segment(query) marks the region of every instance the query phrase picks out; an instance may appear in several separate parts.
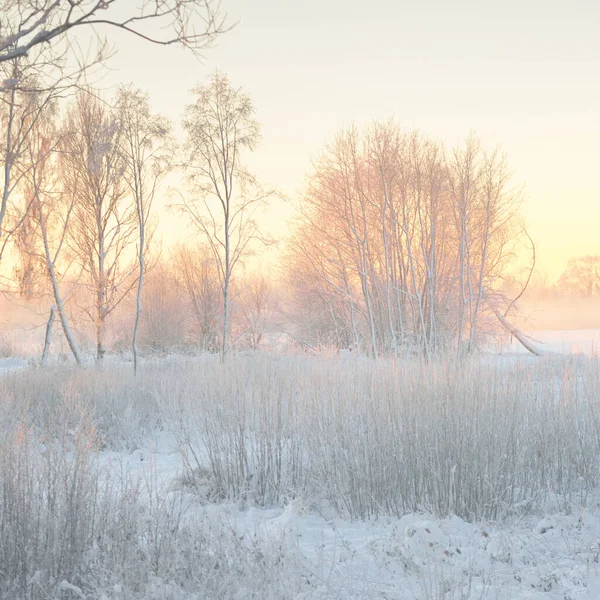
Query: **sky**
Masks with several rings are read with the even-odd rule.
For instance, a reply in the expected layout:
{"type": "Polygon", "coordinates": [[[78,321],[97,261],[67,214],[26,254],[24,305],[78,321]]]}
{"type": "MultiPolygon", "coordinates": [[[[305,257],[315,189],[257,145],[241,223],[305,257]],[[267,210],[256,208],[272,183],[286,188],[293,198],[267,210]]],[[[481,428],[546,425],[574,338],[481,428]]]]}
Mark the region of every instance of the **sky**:
{"type": "MultiPolygon", "coordinates": [[[[234,85],[244,87],[254,101],[262,128],[262,144],[246,162],[265,185],[275,187],[291,200],[299,197],[312,161],[340,129],[352,123],[364,126],[373,120],[393,117],[406,130],[418,129],[455,147],[473,130],[487,149],[499,148],[506,154],[515,184],[524,186],[523,215],[536,245],[539,270],[555,280],[573,255],[600,254],[600,2],[593,0],[448,1],[360,0],[222,0],[222,7],[234,27],[205,52],[202,62],[180,49],[156,47],[117,32],[109,32],[118,52],[99,84],[109,95],[119,82],[130,82],[150,93],[153,108],[179,124],[184,106],[191,101],[190,89],[203,82],[217,69],[227,73],[234,85]]],[[[284,236],[291,213],[291,203],[274,199],[263,224],[273,235],[284,236]]],[[[162,216],[162,227],[166,241],[172,241],[182,234],[177,216],[162,216]]]]}

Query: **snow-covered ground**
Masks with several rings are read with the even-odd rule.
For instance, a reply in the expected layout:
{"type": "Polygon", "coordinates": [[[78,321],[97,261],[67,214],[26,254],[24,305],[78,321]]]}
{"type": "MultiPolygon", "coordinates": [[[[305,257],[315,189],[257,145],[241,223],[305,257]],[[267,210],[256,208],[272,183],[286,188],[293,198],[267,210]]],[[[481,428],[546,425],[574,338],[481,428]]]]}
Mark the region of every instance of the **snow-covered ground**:
{"type": "MultiPolygon", "coordinates": [[[[106,382],[85,385],[95,371],[75,372],[74,380],[58,387],[68,410],[88,410],[85,394],[105,385],[109,392],[101,391],[121,442],[95,451],[92,455],[105,479],[121,479],[141,503],[153,504],[158,520],[154,525],[148,515],[148,527],[159,531],[169,507],[183,507],[182,521],[198,531],[209,529],[222,550],[204,549],[216,569],[228,569],[223,581],[239,580],[234,588],[228,583],[218,591],[177,584],[156,577],[134,597],[156,600],[199,600],[228,598],[285,599],[445,600],[516,599],[600,600],[600,490],[594,494],[581,483],[581,490],[566,498],[555,495],[550,487],[539,492],[543,498],[534,508],[511,506],[502,522],[468,522],[454,515],[442,519],[426,512],[364,520],[343,518],[325,500],[293,494],[276,504],[259,507],[249,497],[235,502],[214,499],[201,484],[192,488],[181,448],[166,418],[163,430],[152,425],[150,431],[128,433],[138,417],[135,396],[123,409],[111,390],[120,374],[106,382]],[[275,582],[259,583],[265,576],[272,576],[275,582]],[[247,567],[235,565],[243,556],[247,567]]],[[[549,353],[593,352],[600,342],[600,329],[574,332],[535,332],[530,335],[549,353]]],[[[209,371],[215,357],[183,358],[172,357],[161,365],[187,366],[178,380],[166,379],[163,401],[172,402],[178,386],[189,385],[192,393],[185,410],[206,410],[192,391],[201,390],[196,381],[185,381],[186,376],[209,371]]],[[[57,587],[59,595],[47,596],[56,599],[130,600],[118,583],[100,595],[87,595],[83,587],[65,579],[57,587]]],[[[520,355],[520,346],[508,347],[504,359],[487,354],[482,363],[499,363],[508,367],[539,364],[554,378],[553,357],[549,360],[520,355]]],[[[269,379],[270,362],[262,360],[247,372],[270,383],[263,389],[268,390],[275,379],[269,379]]],[[[28,363],[18,359],[1,359],[0,374],[25,369],[28,363]]],[[[242,387],[231,386],[234,393],[251,391],[253,380],[238,376],[242,387]]],[[[588,369],[586,385],[571,388],[589,393],[587,384],[599,381],[596,372],[588,369]]],[[[208,397],[228,380],[207,379],[208,397]]],[[[300,377],[298,390],[304,385],[320,385],[317,370],[314,379],[300,377]]],[[[558,389],[570,390],[572,378],[568,372],[558,389]]],[[[347,369],[369,371],[362,362],[348,363],[347,369]]],[[[135,382],[126,381],[120,393],[131,394],[135,382]]],[[[129,373],[120,360],[115,359],[114,369],[129,373]]],[[[187,413],[190,423],[199,424],[198,414],[187,413]]],[[[487,404],[473,404],[480,410],[488,410],[487,404]]],[[[67,439],[74,439],[78,433],[69,430],[67,439]]],[[[358,401],[351,410],[362,410],[358,401]]],[[[152,543],[160,545],[160,533],[152,543]]],[[[474,437],[480,448],[488,448],[474,437]]],[[[598,370],[591,360],[588,368],[598,370]]],[[[343,364],[343,359],[326,359],[343,364]]],[[[305,365],[321,365],[319,360],[305,365]]],[[[108,377],[112,367],[104,369],[108,377]]]]}
{"type": "Polygon", "coordinates": [[[0,358],[0,373],[14,370],[21,369],[27,367],[27,361],[19,358],[8,357],[10,358],[0,358]]]}
{"type": "MultiPolygon", "coordinates": [[[[572,353],[579,353],[590,354],[600,352],[600,329],[586,329],[584,330],[541,330],[525,332],[528,337],[533,340],[536,346],[544,352],[565,354],[572,353]]],[[[527,351],[517,340],[513,339],[501,349],[504,352],[509,352],[526,353],[527,351]]]]}
{"type": "Polygon", "coordinates": [[[469,523],[456,516],[440,519],[428,514],[408,514],[399,519],[387,518],[366,521],[349,521],[318,510],[298,498],[281,507],[263,509],[236,503],[211,503],[184,488],[181,482],[182,463],[175,439],[165,432],[156,435],[146,446],[129,453],[101,452],[99,458],[103,466],[123,468],[139,486],[151,481],[168,496],[184,495],[186,519],[223,523],[241,537],[253,539],[251,546],[286,553],[306,581],[305,590],[287,597],[299,600],[339,598],[350,599],[515,599],[597,600],[600,596],[600,497],[592,501],[588,497],[585,510],[550,499],[544,513],[511,518],[504,523],[469,523]]]}

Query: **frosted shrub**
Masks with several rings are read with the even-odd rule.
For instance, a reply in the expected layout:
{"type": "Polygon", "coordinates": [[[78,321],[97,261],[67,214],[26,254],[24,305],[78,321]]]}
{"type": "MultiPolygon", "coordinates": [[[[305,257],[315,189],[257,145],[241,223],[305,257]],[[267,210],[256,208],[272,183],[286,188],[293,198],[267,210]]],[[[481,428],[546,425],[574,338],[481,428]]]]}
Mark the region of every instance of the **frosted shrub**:
{"type": "Polygon", "coordinates": [[[0,449],[0,483],[3,493],[0,503],[0,576],[2,597],[21,598],[45,597],[41,591],[44,587],[57,585],[63,579],[72,580],[84,575],[78,571],[81,557],[94,540],[94,523],[100,517],[97,513],[99,492],[98,478],[88,459],[93,435],[63,442],[64,446],[52,441],[45,444],[22,424],[9,434],[5,432],[0,449]],[[66,445],[72,449],[69,453],[65,450],[66,445]]]}
{"type": "Polygon", "coordinates": [[[283,535],[264,539],[256,535],[242,536],[226,523],[203,516],[187,517],[185,498],[180,494],[162,494],[154,489],[144,489],[127,478],[99,470],[93,458],[94,433],[52,441],[38,439],[29,428],[19,426],[0,445],[0,597],[15,600],[73,600],[78,598],[128,600],[201,598],[219,600],[239,598],[294,598],[307,587],[302,565],[283,535]]]}
{"type": "Polygon", "coordinates": [[[284,496],[300,495],[327,501],[339,513],[361,518],[426,510],[442,515],[454,513],[467,518],[499,518],[513,511],[533,507],[549,493],[579,498],[598,485],[600,459],[599,436],[600,385],[597,359],[526,361],[514,365],[485,364],[480,360],[426,364],[406,362],[293,358],[273,359],[258,356],[232,357],[227,365],[186,371],[173,378],[165,377],[159,395],[181,440],[191,471],[204,473],[203,481],[217,498],[249,498],[262,504],[276,502],[284,496]]]}
{"type": "Polygon", "coordinates": [[[127,365],[108,369],[55,367],[44,369],[31,369],[6,373],[0,379],[0,416],[12,414],[14,418],[25,420],[44,435],[48,435],[77,427],[83,415],[94,424],[101,446],[119,449],[135,447],[160,425],[161,417],[155,398],[154,391],[157,387],[155,370],[150,366],[145,378],[136,380],[127,365]]]}
{"type": "Polygon", "coordinates": [[[216,364],[208,365],[206,370],[187,368],[175,381],[166,377],[158,393],[177,433],[188,470],[188,482],[193,483],[199,473],[210,472],[209,494],[216,498],[248,499],[261,504],[277,503],[304,488],[305,484],[298,424],[301,407],[300,398],[296,389],[297,377],[290,373],[290,377],[284,377],[279,363],[265,358],[251,357],[224,365],[216,364]]]}

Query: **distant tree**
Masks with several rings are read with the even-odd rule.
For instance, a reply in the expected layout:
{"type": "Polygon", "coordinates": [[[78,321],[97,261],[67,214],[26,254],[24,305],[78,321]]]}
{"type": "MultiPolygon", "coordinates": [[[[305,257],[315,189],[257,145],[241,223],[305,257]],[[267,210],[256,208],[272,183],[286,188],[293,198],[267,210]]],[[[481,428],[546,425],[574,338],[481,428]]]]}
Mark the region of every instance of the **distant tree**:
{"type": "Polygon", "coordinates": [[[600,256],[596,255],[589,255],[570,259],[565,270],[559,280],[559,286],[562,290],[589,298],[594,295],[600,293],[600,256]]]}
{"type": "Polygon", "coordinates": [[[217,352],[220,346],[218,342],[219,336],[222,326],[222,292],[212,251],[206,246],[200,246],[193,248],[182,246],[176,250],[171,259],[178,284],[188,298],[196,326],[199,345],[204,350],[210,352],[217,352]]]}
{"type": "Polygon", "coordinates": [[[176,274],[173,269],[170,261],[163,261],[158,262],[148,273],[146,282],[143,288],[143,295],[144,317],[140,324],[140,340],[142,345],[154,351],[161,352],[167,352],[175,347],[180,346],[185,342],[190,319],[185,297],[185,292],[178,283],[176,274]]]}
{"type": "Polygon", "coordinates": [[[259,348],[272,323],[275,307],[275,299],[271,281],[263,275],[255,274],[246,277],[241,284],[237,303],[239,307],[239,319],[240,340],[245,346],[254,350],[259,348]]]}

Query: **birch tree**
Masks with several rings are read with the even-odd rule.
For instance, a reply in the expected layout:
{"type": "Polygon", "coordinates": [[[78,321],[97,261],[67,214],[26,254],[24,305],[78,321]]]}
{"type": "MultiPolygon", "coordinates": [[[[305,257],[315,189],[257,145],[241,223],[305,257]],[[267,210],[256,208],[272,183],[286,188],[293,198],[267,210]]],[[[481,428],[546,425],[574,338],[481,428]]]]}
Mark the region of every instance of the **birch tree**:
{"type": "Polygon", "coordinates": [[[82,91],[67,111],[61,166],[64,190],[75,201],[69,231],[69,248],[83,275],[82,283],[92,298],[81,307],[94,325],[97,361],[102,361],[106,351],[106,335],[107,319],[134,287],[136,266],[129,255],[136,240],[137,224],[136,210],[128,198],[125,180],[126,164],[122,149],[122,134],[115,113],[89,91],[82,91]]]}
{"type": "Polygon", "coordinates": [[[120,139],[124,160],[124,178],[134,205],[138,232],[138,270],[135,319],[132,343],[134,374],[137,374],[138,358],[138,337],[140,320],[142,313],[142,297],[146,264],[145,258],[150,214],[158,186],[169,171],[174,150],[170,134],[170,124],[167,120],[151,112],[148,95],[129,87],[122,87],[117,93],[116,108],[120,131],[120,139]]]}
{"type": "Polygon", "coordinates": [[[212,250],[206,245],[194,247],[179,246],[172,257],[175,274],[180,287],[187,296],[196,325],[196,335],[201,349],[210,352],[218,351],[220,346],[218,341],[219,333],[222,329],[222,315],[223,311],[222,302],[223,296],[212,250]]]}
{"type": "Polygon", "coordinates": [[[488,306],[483,297],[505,269],[512,256],[510,252],[511,240],[519,233],[526,233],[518,225],[518,213],[520,205],[520,191],[510,186],[510,178],[504,158],[497,152],[485,152],[477,139],[470,135],[463,146],[454,150],[449,166],[449,182],[452,196],[458,241],[458,252],[457,261],[460,285],[459,324],[457,339],[459,352],[475,350],[483,308],[488,306]]]}
{"type": "Polygon", "coordinates": [[[453,346],[461,353],[474,351],[489,332],[497,331],[495,314],[486,298],[494,298],[513,255],[515,241],[526,232],[518,219],[520,191],[512,185],[503,157],[497,152],[486,153],[474,136],[449,156],[441,143],[415,132],[402,133],[393,122],[376,123],[363,133],[352,127],[335,138],[315,164],[298,211],[298,219],[286,262],[293,271],[299,264],[307,274],[299,279],[292,270],[287,280],[295,280],[299,297],[320,298],[324,306],[319,317],[329,316],[329,325],[320,330],[342,332],[339,306],[345,306],[357,338],[370,341],[371,354],[417,352],[428,358],[453,346]]]}
{"type": "Polygon", "coordinates": [[[258,190],[255,180],[244,167],[242,161],[244,151],[254,151],[259,139],[259,126],[255,116],[255,110],[249,96],[240,88],[234,88],[226,75],[217,73],[210,77],[208,83],[193,90],[195,102],[187,106],[184,113],[183,126],[187,136],[187,167],[192,192],[189,197],[185,197],[182,207],[210,247],[217,268],[223,296],[223,321],[220,354],[223,361],[229,349],[231,290],[232,279],[240,263],[252,250],[253,243],[257,241],[267,242],[260,232],[254,217],[257,211],[264,205],[267,195],[258,190]]]}
{"type": "MultiPolygon", "coordinates": [[[[49,349],[51,329],[56,309],[65,338],[77,364],[82,365],[82,357],[67,314],[64,295],[61,289],[61,278],[59,272],[59,263],[68,231],[74,204],[73,197],[68,198],[63,195],[57,170],[57,155],[61,142],[60,135],[56,128],[57,113],[55,105],[47,105],[43,118],[35,117],[35,126],[28,137],[23,194],[30,207],[27,213],[31,223],[30,227],[33,234],[28,240],[28,246],[24,251],[39,264],[43,264],[50,284],[53,302],[47,327],[43,359],[43,363],[47,358],[49,349]]],[[[63,272],[68,270],[68,264],[64,264],[63,272]]]]}
{"type": "Polygon", "coordinates": [[[0,262],[11,237],[26,219],[28,206],[21,206],[13,198],[21,183],[27,176],[31,167],[30,157],[28,153],[28,139],[34,133],[38,120],[43,118],[49,108],[57,103],[60,98],[64,97],[77,81],[77,77],[72,74],[64,74],[51,85],[47,84],[38,64],[30,64],[26,59],[20,60],[14,59],[10,62],[0,63],[0,78],[3,82],[0,91],[0,121],[3,141],[0,145],[0,156],[2,160],[0,210],[0,262]]]}
{"type": "Polygon", "coordinates": [[[245,342],[245,346],[255,350],[259,348],[272,323],[275,303],[274,294],[272,283],[265,275],[260,274],[246,275],[241,287],[240,296],[238,303],[240,316],[240,336],[245,342]]]}

